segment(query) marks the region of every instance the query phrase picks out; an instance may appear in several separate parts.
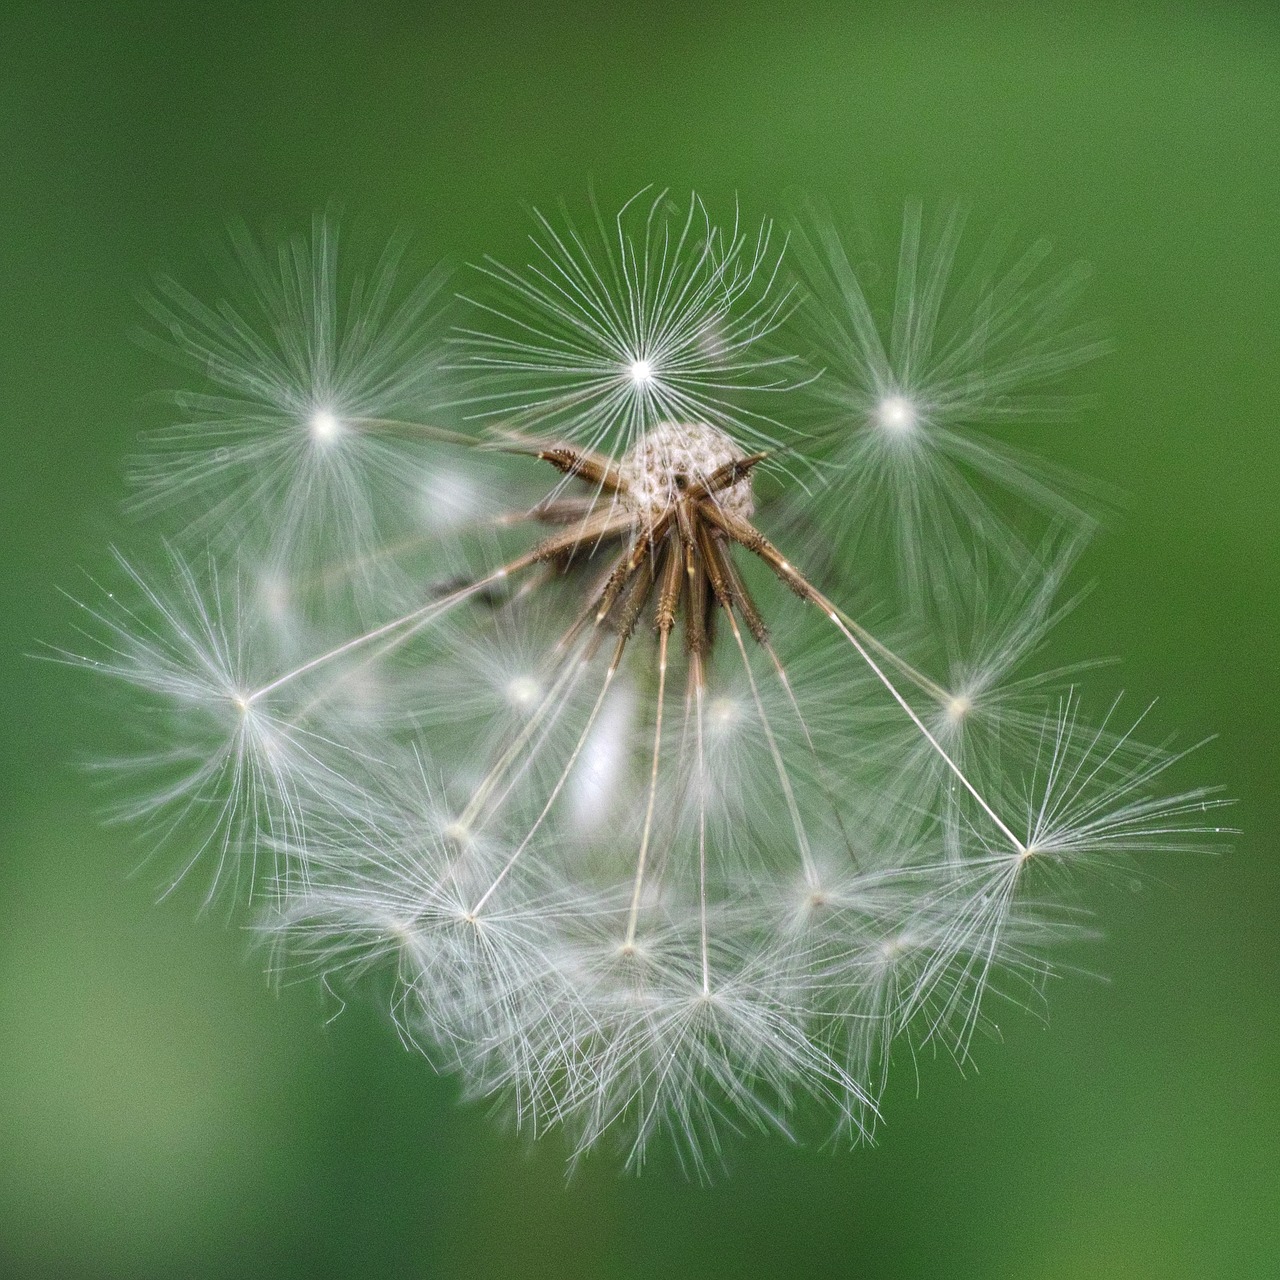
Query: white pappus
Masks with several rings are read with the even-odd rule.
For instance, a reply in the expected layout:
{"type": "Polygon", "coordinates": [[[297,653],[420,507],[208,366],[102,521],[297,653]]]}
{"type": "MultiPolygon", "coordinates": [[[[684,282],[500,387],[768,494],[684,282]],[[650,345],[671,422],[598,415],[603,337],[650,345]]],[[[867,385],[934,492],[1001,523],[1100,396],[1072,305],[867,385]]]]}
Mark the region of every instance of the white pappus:
{"type": "Polygon", "coordinates": [[[1041,276],[1042,251],[982,257],[953,285],[960,221],[946,217],[930,241],[909,205],[888,315],[879,315],[833,222],[812,219],[792,237],[647,190],[589,228],[540,215],[526,267],[487,262],[463,290],[464,315],[445,339],[434,322],[439,280],[401,290],[394,251],[364,276],[338,269],[334,226],[324,220],[272,259],[241,235],[244,297],[208,306],[168,283],[156,308],[172,349],[203,374],[184,424],[160,436],[140,470],[143,504],[156,522],[178,498],[187,532],[149,574],[126,565],[121,587],[91,611],[81,662],[119,679],[153,743],[127,809],[235,898],[250,884],[279,969],[382,991],[406,1040],[534,1133],[563,1128],[572,1160],[609,1144],[635,1169],[660,1137],[700,1176],[719,1161],[726,1130],[795,1131],[796,1117],[824,1110],[835,1131],[869,1136],[894,1048],[940,1043],[964,1063],[989,991],[1034,992],[1066,938],[1086,933],[1067,884],[1075,871],[1161,850],[1211,846],[1214,791],[1165,784],[1178,754],[1138,742],[1115,708],[1088,728],[1071,669],[1034,673],[1085,519],[1051,491],[1050,476],[985,431],[1062,407],[1057,379],[1100,349],[1092,330],[1068,320],[1076,274],[1041,276]],[[1045,530],[1030,541],[1023,507],[1005,524],[1008,493],[1049,505],[1045,530]],[[878,584],[903,606],[900,621],[867,611],[878,584]]]}

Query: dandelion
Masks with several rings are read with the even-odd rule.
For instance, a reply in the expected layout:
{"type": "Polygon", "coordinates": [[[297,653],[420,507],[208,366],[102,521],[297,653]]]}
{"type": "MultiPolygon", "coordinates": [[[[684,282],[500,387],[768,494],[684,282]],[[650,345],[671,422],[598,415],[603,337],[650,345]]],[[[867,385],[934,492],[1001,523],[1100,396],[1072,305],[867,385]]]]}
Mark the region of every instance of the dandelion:
{"type": "MultiPolygon", "coordinates": [[[[824,1109],[835,1130],[869,1137],[895,1047],[942,1044],[963,1064],[992,990],[1026,1002],[1052,970],[1055,949],[1086,930],[1064,891],[1073,871],[1212,840],[1213,791],[1162,788],[1179,754],[1138,743],[1115,709],[1089,729],[1068,671],[1033,672],[1079,540],[1055,527],[1037,552],[973,547],[996,536],[958,459],[1027,493],[1036,486],[954,434],[998,399],[1078,361],[1080,345],[1049,333],[1060,287],[1020,292],[1035,263],[1025,260],[974,293],[967,335],[943,298],[957,229],[951,223],[923,272],[909,220],[890,347],[874,350],[872,313],[846,259],[833,257],[848,314],[829,336],[866,378],[855,441],[838,446],[852,404],[848,368],[815,378],[785,348],[809,303],[785,273],[777,233],[644,193],[589,235],[540,217],[530,266],[483,266],[447,359],[417,346],[418,302],[389,306],[395,286],[384,263],[348,318],[351,345],[315,309],[337,278],[327,243],[293,246],[283,275],[257,270],[269,330],[255,331],[241,310],[189,303],[213,380],[273,406],[225,435],[183,428],[160,456],[185,499],[208,484],[211,514],[248,501],[247,536],[234,556],[215,540],[207,562],[172,552],[156,580],[127,569],[139,605],[96,609],[97,666],[160,705],[162,784],[132,806],[195,860],[214,850],[215,882],[255,882],[279,970],[380,987],[404,1039],[533,1133],[563,1129],[573,1162],[606,1145],[637,1169],[661,1141],[698,1177],[718,1164],[726,1131],[796,1132],[797,1115],[824,1109]],[[954,606],[924,631],[917,616],[901,638],[857,613],[873,567],[847,550],[891,500],[959,542],[936,563],[954,606]],[[391,415],[426,374],[461,371],[479,431],[391,415]],[[948,464],[883,465],[894,440],[948,464]],[[387,426],[413,485],[387,485],[387,426]],[[318,490],[312,470],[352,444],[335,484],[318,490]],[[311,527],[349,497],[351,521],[336,533],[311,527]],[[823,433],[785,426],[828,413],[823,433]]],[[[898,545],[908,576],[924,544],[898,545]]]]}

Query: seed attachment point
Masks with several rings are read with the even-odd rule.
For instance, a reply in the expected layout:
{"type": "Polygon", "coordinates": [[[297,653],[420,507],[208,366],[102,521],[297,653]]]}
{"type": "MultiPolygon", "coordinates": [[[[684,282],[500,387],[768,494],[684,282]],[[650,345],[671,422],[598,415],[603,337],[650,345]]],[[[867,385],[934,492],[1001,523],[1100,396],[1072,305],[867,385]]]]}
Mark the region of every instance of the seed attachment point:
{"type": "Polygon", "coordinates": [[[342,424],[336,415],[328,409],[319,409],[314,412],[309,419],[308,426],[312,439],[318,446],[327,446],[333,443],[342,432],[342,424]]]}
{"type": "Polygon", "coordinates": [[[884,397],[876,407],[875,416],[877,424],[886,431],[895,436],[907,436],[919,423],[919,413],[914,403],[908,398],[898,395],[884,397]]]}

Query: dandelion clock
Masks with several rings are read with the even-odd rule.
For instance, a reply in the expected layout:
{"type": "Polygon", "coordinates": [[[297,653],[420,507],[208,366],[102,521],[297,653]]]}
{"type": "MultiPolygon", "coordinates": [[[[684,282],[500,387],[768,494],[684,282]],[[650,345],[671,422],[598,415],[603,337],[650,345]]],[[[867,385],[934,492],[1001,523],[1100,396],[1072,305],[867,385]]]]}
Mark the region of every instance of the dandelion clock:
{"type": "Polygon", "coordinates": [[[1076,493],[1030,451],[1028,425],[1062,413],[1073,371],[1103,345],[1076,313],[1082,275],[1003,241],[967,257],[959,216],[906,211],[895,269],[870,280],[833,217],[811,213],[786,230],[646,190],[613,213],[536,217],[523,259],[406,282],[397,244],[379,258],[349,262],[331,219],[274,251],[241,231],[224,297],[202,301],[168,280],[153,295],[151,341],[184,372],[174,424],[148,437],[135,468],[144,537],[84,612],[75,661],[122,682],[134,746],[111,764],[110,792],[170,870],[253,922],[280,974],[383,995],[403,1039],[531,1135],[561,1131],[571,1163],[601,1145],[632,1169],[663,1142],[697,1175],[718,1164],[725,1134],[748,1129],[869,1138],[892,1060],[935,1045],[964,1064],[993,999],[1033,1004],[1064,947],[1087,930],[1072,889],[1079,876],[1157,852],[1213,845],[1215,792],[1172,781],[1179,753],[1151,740],[1144,715],[1113,702],[1091,711],[1079,668],[1046,670],[1040,659],[1090,522],[1076,493]]]}

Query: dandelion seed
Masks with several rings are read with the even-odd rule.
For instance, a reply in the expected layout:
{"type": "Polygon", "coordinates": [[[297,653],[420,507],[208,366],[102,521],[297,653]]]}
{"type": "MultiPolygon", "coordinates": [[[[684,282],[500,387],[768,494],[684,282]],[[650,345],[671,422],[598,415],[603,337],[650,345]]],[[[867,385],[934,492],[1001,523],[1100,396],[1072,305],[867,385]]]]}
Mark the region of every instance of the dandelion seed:
{"type": "Polygon", "coordinates": [[[954,606],[956,581],[987,557],[1019,559],[1024,549],[1000,500],[1005,493],[1079,527],[1086,517],[1074,497],[1079,483],[1003,438],[998,428],[1062,419],[1078,400],[1055,391],[1064,374],[1098,356],[1107,346],[1094,327],[1070,319],[1086,274],[1077,266],[1055,273],[1045,266],[1051,248],[1044,241],[1011,255],[997,239],[965,270],[959,269],[963,217],[955,209],[929,227],[918,205],[906,206],[892,293],[881,312],[828,217],[795,241],[801,269],[813,292],[811,324],[828,373],[816,385],[829,404],[827,446],[844,499],[830,504],[827,524],[849,554],[894,576],[911,605],[941,597],[945,609],[954,606]]]}
{"type": "Polygon", "coordinates": [[[779,429],[765,406],[769,395],[805,381],[797,359],[770,349],[769,342],[794,303],[789,289],[779,286],[780,239],[768,221],[751,234],[736,218],[726,227],[716,225],[696,195],[682,209],[662,193],[645,190],[623,205],[610,228],[598,214],[589,232],[539,215],[530,264],[520,270],[489,260],[482,270],[502,292],[467,294],[483,324],[465,327],[458,335],[466,366],[477,375],[473,411],[479,416],[619,456],[663,422],[704,422],[752,441],[771,442],[779,429]]]}
{"type": "Polygon", "coordinates": [[[304,717],[292,717],[254,696],[255,674],[281,659],[282,647],[268,629],[254,624],[237,581],[227,585],[213,562],[204,573],[171,550],[166,563],[167,590],[153,585],[120,556],[117,562],[140,600],[126,607],[110,592],[104,608],[90,611],[86,633],[93,656],[63,654],[128,684],[147,711],[135,721],[142,746],[106,765],[114,777],[147,784],[135,797],[122,799],[113,807],[116,818],[144,825],[157,847],[185,844],[185,862],[166,887],[171,889],[198,862],[212,862],[206,904],[222,892],[251,894],[266,862],[282,885],[305,872],[305,863],[279,859],[282,849],[303,846],[307,797],[338,809],[346,795],[340,762],[359,749],[353,735],[342,745],[304,717]]]}
{"type": "Polygon", "coordinates": [[[854,1140],[870,1136],[895,1046],[941,1043],[963,1064],[992,992],[1034,1000],[1063,942],[1084,932],[1063,895],[1068,874],[1161,850],[1204,847],[1214,792],[1162,787],[1181,756],[1139,743],[1114,710],[1089,728],[1063,670],[1033,673],[1079,540],[1055,528],[1034,553],[1004,536],[973,474],[1038,497],[1044,474],[965,434],[971,425],[1032,410],[1034,390],[1084,358],[1082,333],[1060,327],[1068,285],[1033,282],[1039,251],[950,294],[958,221],[925,252],[918,215],[908,215],[887,339],[838,241],[824,232],[818,248],[839,305],[828,318],[833,374],[815,382],[785,350],[801,299],[784,278],[774,229],[716,225],[697,197],[680,210],[662,195],[635,199],[588,234],[541,217],[528,267],[483,266],[455,349],[468,372],[467,410],[489,425],[477,436],[396,416],[442,361],[419,350],[422,290],[396,308],[390,267],[380,268],[338,324],[328,240],[292,246],[277,271],[254,259],[266,329],[167,289],[181,347],[210,364],[205,424],[168,437],[156,466],[187,499],[208,486],[208,520],[248,502],[245,589],[226,590],[226,546],[215,542],[207,573],[175,554],[161,585],[125,568],[138,608],[113,604],[95,614],[101,654],[82,661],[125,682],[153,707],[161,783],[130,807],[224,879],[234,862],[269,893],[262,925],[282,970],[317,974],[329,989],[379,982],[404,1039],[533,1133],[563,1128],[572,1162],[607,1144],[637,1169],[660,1138],[697,1177],[719,1163],[725,1131],[793,1132],[808,1099],[854,1140]],[[856,554],[858,522],[899,535],[900,571],[945,588],[925,595],[947,609],[901,642],[857,612],[878,558],[856,554]],[[770,493],[810,437],[831,483],[779,503],[770,493]],[[804,399],[826,420],[816,435],[785,424],[804,399]],[[359,593],[318,590],[325,581],[363,584],[359,593]]]}
{"type": "Polygon", "coordinates": [[[397,289],[397,269],[405,244],[392,243],[365,280],[340,265],[336,222],[316,218],[310,237],[293,240],[273,259],[243,227],[234,230],[228,285],[239,297],[209,308],[171,279],[161,279],[149,306],[160,331],[147,340],[175,363],[195,370],[206,385],[174,394],[188,419],[150,435],[151,450],[135,464],[136,508],[149,513],[180,505],[186,515],[184,538],[242,551],[250,545],[276,572],[309,582],[333,610],[335,585],[385,591],[391,561],[377,552],[404,534],[409,495],[422,473],[415,454],[398,435],[397,418],[416,415],[440,397],[440,359],[429,354],[433,307],[443,278],[437,273],[412,290],[397,289]],[[360,566],[354,574],[333,573],[344,562],[360,566]]]}

